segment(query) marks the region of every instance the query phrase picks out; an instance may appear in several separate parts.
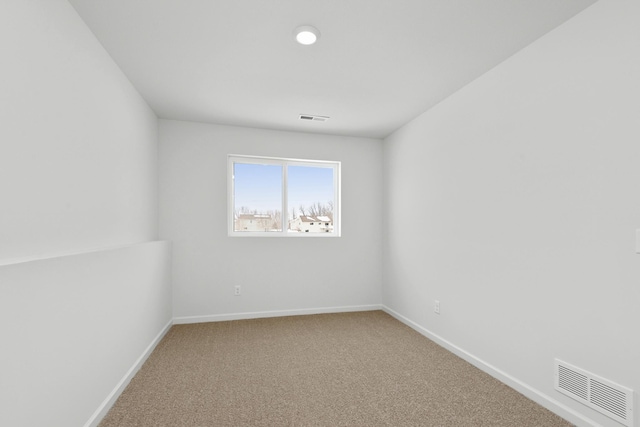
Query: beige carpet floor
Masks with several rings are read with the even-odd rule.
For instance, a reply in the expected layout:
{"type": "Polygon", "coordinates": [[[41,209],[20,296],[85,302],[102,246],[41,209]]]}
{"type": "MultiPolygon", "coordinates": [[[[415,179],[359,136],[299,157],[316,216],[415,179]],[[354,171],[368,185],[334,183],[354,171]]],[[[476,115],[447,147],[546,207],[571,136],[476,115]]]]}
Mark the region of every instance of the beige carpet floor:
{"type": "Polygon", "coordinates": [[[429,340],[382,311],[301,316],[173,326],[117,401],[99,426],[328,426],[537,426],[570,426],[567,422],[429,340]]]}

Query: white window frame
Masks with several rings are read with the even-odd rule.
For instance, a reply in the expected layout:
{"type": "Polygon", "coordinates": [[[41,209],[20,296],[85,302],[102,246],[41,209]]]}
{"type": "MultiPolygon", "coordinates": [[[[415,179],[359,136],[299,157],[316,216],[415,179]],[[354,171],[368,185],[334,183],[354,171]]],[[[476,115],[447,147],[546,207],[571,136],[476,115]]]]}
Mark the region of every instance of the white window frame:
{"type": "Polygon", "coordinates": [[[227,229],[229,237],[279,237],[328,238],[341,236],[341,162],[335,161],[300,159],[242,155],[229,154],[227,168],[228,197],[227,202],[228,224],[227,229]],[[235,203],[234,196],[235,192],[234,185],[234,163],[245,163],[265,165],[277,165],[282,166],[282,218],[281,231],[258,232],[246,231],[234,231],[234,211],[235,203]],[[288,200],[287,169],[289,165],[294,166],[324,167],[333,169],[334,203],[333,222],[334,228],[332,233],[294,233],[288,232],[288,200]]]}

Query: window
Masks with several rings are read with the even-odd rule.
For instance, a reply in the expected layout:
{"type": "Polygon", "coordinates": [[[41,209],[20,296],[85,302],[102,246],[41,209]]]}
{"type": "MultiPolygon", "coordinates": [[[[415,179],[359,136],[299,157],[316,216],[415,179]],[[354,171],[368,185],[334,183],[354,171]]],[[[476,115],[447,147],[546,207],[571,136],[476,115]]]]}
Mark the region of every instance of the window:
{"type": "Polygon", "coordinates": [[[309,160],[301,160],[233,155],[228,156],[228,175],[229,189],[228,194],[228,231],[230,236],[340,236],[340,162],[309,160]]]}

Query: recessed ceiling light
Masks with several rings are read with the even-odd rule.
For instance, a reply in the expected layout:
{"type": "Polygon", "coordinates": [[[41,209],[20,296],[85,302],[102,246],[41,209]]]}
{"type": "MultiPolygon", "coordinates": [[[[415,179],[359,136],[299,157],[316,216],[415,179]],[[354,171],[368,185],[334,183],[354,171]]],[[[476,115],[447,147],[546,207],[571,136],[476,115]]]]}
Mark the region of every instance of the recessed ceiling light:
{"type": "Polygon", "coordinates": [[[297,27],[294,31],[295,38],[297,42],[303,45],[310,45],[315,43],[320,36],[320,32],[315,27],[306,25],[304,26],[297,27]]]}

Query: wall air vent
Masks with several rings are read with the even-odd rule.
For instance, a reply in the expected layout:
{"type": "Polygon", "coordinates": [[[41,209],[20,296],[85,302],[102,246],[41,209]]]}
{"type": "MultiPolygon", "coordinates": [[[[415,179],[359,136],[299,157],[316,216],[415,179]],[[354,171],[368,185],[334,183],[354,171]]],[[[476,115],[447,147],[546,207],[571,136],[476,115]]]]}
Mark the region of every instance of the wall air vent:
{"type": "Polygon", "coordinates": [[[555,389],[564,394],[596,410],[626,426],[633,427],[633,390],[619,385],[581,369],[556,359],[555,364],[555,389]]]}
{"type": "Polygon", "coordinates": [[[301,114],[299,117],[300,120],[305,121],[310,121],[323,122],[327,121],[331,117],[323,116],[311,115],[301,114]]]}

